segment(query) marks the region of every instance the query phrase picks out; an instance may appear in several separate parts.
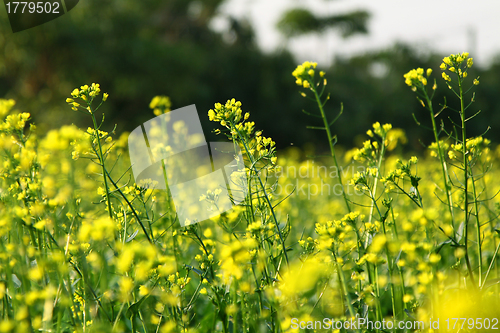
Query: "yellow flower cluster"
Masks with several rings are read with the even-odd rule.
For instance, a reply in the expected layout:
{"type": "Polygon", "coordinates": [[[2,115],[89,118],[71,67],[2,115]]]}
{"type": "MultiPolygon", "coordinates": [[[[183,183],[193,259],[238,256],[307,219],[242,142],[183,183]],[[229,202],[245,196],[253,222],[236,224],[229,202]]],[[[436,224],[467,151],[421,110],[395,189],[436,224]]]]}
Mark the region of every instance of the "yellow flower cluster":
{"type": "Polygon", "coordinates": [[[445,81],[451,81],[451,77],[444,71],[448,70],[450,72],[455,73],[461,79],[467,77],[467,70],[472,67],[473,63],[473,58],[469,57],[469,52],[464,52],[460,54],[452,54],[449,56],[443,58],[443,61],[439,68],[443,71],[442,76],[445,81]]]}
{"type": "MultiPolygon", "coordinates": [[[[381,125],[378,121],[372,125],[373,129],[366,132],[369,137],[375,138],[375,134],[382,143],[382,140],[385,147],[391,146],[391,150],[395,148],[398,140],[403,141],[404,139],[404,132],[402,136],[400,132],[393,133],[395,135],[388,136],[389,133],[391,133],[392,125],[388,124],[381,125]]],[[[366,160],[374,162],[377,156],[380,146],[379,141],[375,140],[367,140],[363,142],[363,148],[355,148],[346,155],[351,156],[356,161],[364,161],[366,160]]]]}
{"type": "MultiPolygon", "coordinates": [[[[247,111],[244,115],[241,106],[241,102],[237,101],[233,98],[224,104],[219,103],[215,103],[214,108],[208,111],[208,116],[210,121],[218,122],[229,131],[228,139],[238,141],[247,155],[259,160],[265,160],[271,163],[271,165],[276,165],[277,159],[275,155],[275,142],[270,138],[262,136],[262,131],[255,132],[255,123],[247,121],[250,115],[247,111]]],[[[217,130],[215,131],[218,135],[221,132],[217,130]]]]}
{"type": "Polygon", "coordinates": [[[415,89],[420,86],[426,86],[427,84],[428,77],[432,74],[432,69],[428,68],[426,72],[426,76],[424,76],[424,69],[422,68],[416,68],[418,69],[413,69],[408,72],[409,73],[404,74],[405,82],[406,84],[414,89],[415,89]]]}
{"type": "Polygon", "coordinates": [[[430,151],[430,155],[433,157],[438,157],[438,146],[442,148],[440,149],[446,150],[448,149],[450,145],[444,141],[443,140],[439,140],[439,146],[437,142],[432,142],[428,147],[428,148],[430,151]]]}
{"type": "Polygon", "coordinates": [[[381,126],[379,122],[377,122],[372,125],[374,130],[374,133],[380,137],[381,138],[385,138],[388,132],[392,129],[392,125],[390,124],[386,124],[382,125],[381,126]]]}
{"type": "MultiPolygon", "coordinates": [[[[305,62],[297,67],[291,74],[296,78],[296,84],[305,88],[310,88],[314,81],[315,70],[317,66],[316,62],[305,61],[305,62]]],[[[321,71],[319,76],[323,77],[325,73],[321,71]]]]}
{"type": "MultiPolygon", "coordinates": [[[[92,83],[91,85],[84,85],[79,88],[81,89],[75,88],[71,93],[72,98],[67,98],[66,101],[72,108],[72,110],[77,111],[79,107],[85,110],[90,113],[92,112],[91,105],[95,97],[99,95],[101,91],[100,89],[100,85],[96,83],[92,83]],[[85,102],[83,106],[75,100],[80,99],[85,102]]],[[[102,102],[106,101],[109,96],[107,93],[103,93],[102,102]]]]}
{"type": "Polygon", "coordinates": [[[394,170],[388,173],[385,177],[381,178],[381,182],[386,186],[386,192],[393,191],[398,189],[404,193],[405,192],[410,196],[418,199],[418,185],[421,178],[412,172],[412,167],[418,163],[418,159],[415,155],[406,162],[404,162],[399,159],[397,161],[397,169],[394,170]],[[405,190],[403,184],[400,184],[400,181],[406,179],[410,181],[411,188],[405,190]]]}
{"type": "Polygon", "coordinates": [[[303,295],[313,290],[322,279],[323,277],[327,276],[333,272],[333,268],[329,267],[327,262],[323,261],[318,257],[312,257],[302,262],[295,262],[283,276],[283,281],[279,286],[279,292],[282,298],[283,305],[296,297],[303,295]]]}
{"type": "MultiPolygon", "coordinates": [[[[28,113],[18,113],[8,114],[13,112],[13,108],[16,104],[14,100],[10,99],[11,100],[0,99],[0,120],[3,120],[0,123],[0,135],[4,136],[7,134],[12,134],[14,133],[22,137],[24,133],[22,133],[27,121],[29,120],[31,115],[28,113]]],[[[0,146],[4,141],[6,140],[0,140],[0,146]]]]}
{"type": "MultiPolygon", "coordinates": [[[[464,140],[469,161],[465,183],[471,185],[464,193],[462,179],[454,177],[464,171],[460,163],[447,163],[447,174],[453,178],[451,213],[445,201],[441,169],[443,161],[425,157],[405,159],[395,153],[383,155],[405,139],[404,131],[376,122],[367,133],[370,138],[355,154],[355,160],[343,170],[333,168],[330,159],[304,160],[302,151],[294,147],[279,157],[284,171],[276,184],[268,171],[276,164],[275,142],[262,134],[241,110],[241,103],[232,100],[209,111],[209,119],[220,123],[231,140],[246,152],[245,186],[249,194],[242,204],[216,218],[183,228],[178,225],[174,204],[169,192],[146,189],[132,182],[128,163],[121,163],[119,148],[126,146],[126,135],[111,146],[109,134],[94,127],[85,131],[71,125],[52,130],[39,140],[32,125],[26,129],[30,117],[13,111],[14,101],[0,99],[0,288],[1,332],[61,331],[70,332],[138,330],[152,332],[260,331],[293,332],[290,323],[294,317],[314,324],[316,319],[326,317],[344,321],[365,314],[373,321],[411,316],[420,320],[441,316],[454,317],[498,318],[498,292],[488,287],[498,281],[498,273],[493,269],[499,237],[495,229],[495,203],[487,201],[499,186],[498,159],[500,148],[490,151],[490,141],[480,136],[464,140]],[[346,207],[338,192],[328,192],[328,178],[339,177],[340,172],[366,187],[359,196],[352,193],[352,185],[342,183],[352,205],[346,207]],[[292,193],[278,193],[278,186],[286,187],[286,180],[294,185],[292,193]],[[472,282],[483,287],[479,297],[473,294],[472,282]],[[464,211],[471,216],[470,224],[461,223],[464,211]],[[477,221],[477,232],[465,232],[464,227],[473,228],[477,221]],[[466,260],[470,260],[472,275],[468,271],[466,260]],[[463,245],[468,235],[469,246],[463,245]]],[[[442,142],[430,146],[432,153],[438,149],[457,155],[463,154],[463,145],[459,141],[452,145],[442,142]]],[[[78,97],[82,90],[87,102],[98,94],[99,86],[78,88],[78,97]]],[[[166,100],[156,96],[151,103],[153,110],[168,109],[166,100]]],[[[315,76],[313,63],[302,67],[299,75],[315,76]]],[[[205,193],[201,199],[216,201],[219,191],[205,193]]],[[[466,58],[445,60],[446,66],[460,60],[462,65],[473,62],[466,58]]]]}
{"type": "Polygon", "coordinates": [[[115,231],[117,226],[115,222],[107,216],[99,218],[89,220],[83,222],[80,228],[78,238],[82,242],[86,243],[91,240],[96,241],[107,240],[112,242],[115,238],[115,231]]]}
{"type": "Polygon", "coordinates": [[[168,113],[171,109],[171,102],[169,97],[165,96],[155,96],[151,101],[148,108],[152,109],[155,115],[158,116],[162,114],[168,113]]]}
{"type": "MultiPolygon", "coordinates": [[[[11,99],[8,100],[4,99],[0,99],[0,119],[3,122],[0,122],[0,135],[12,134],[14,133],[23,137],[22,133],[27,121],[31,118],[29,113],[12,113],[15,105],[15,101],[11,99]]],[[[4,140],[1,140],[0,143],[1,145],[4,140]]]]}
{"type": "MultiPolygon", "coordinates": [[[[490,160],[489,154],[490,150],[488,147],[492,141],[479,135],[478,137],[472,138],[467,139],[466,144],[466,148],[468,160],[472,161],[478,158],[484,154],[486,155],[486,159],[490,160]]],[[[458,143],[456,144],[452,144],[451,147],[452,149],[448,151],[448,157],[451,159],[457,159],[457,153],[462,154],[463,152],[463,143],[458,143]]]]}
{"type": "Polygon", "coordinates": [[[0,118],[2,118],[6,116],[12,109],[15,105],[17,103],[12,99],[7,100],[5,99],[0,99],[0,118]]]}
{"type": "MultiPolygon", "coordinates": [[[[209,120],[212,121],[220,122],[221,125],[227,128],[231,129],[234,127],[241,121],[247,120],[249,118],[249,114],[247,113],[242,117],[241,101],[237,101],[233,98],[234,99],[229,100],[224,104],[219,103],[215,103],[214,108],[209,110],[208,113],[209,120]]],[[[254,126],[252,124],[248,126],[254,126]]]]}
{"type": "Polygon", "coordinates": [[[5,132],[16,131],[18,132],[23,130],[27,121],[29,120],[31,115],[28,113],[21,113],[17,114],[12,114],[7,116],[4,122],[0,124],[0,131],[5,132]]]}
{"type": "Polygon", "coordinates": [[[326,223],[316,223],[315,230],[318,235],[322,237],[327,237],[332,239],[336,242],[344,242],[345,238],[346,238],[348,233],[354,231],[353,225],[354,227],[358,218],[362,220],[365,216],[356,211],[357,212],[352,212],[346,215],[340,220],[327,221],[326,223]]]}

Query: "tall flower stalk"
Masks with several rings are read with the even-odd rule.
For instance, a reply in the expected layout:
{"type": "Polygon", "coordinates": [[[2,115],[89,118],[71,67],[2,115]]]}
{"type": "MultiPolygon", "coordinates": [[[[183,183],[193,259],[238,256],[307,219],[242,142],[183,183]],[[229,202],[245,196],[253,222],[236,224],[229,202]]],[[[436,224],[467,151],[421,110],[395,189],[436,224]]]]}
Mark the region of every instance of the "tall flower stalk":
{"type": "Polygon", "coordinates": [[[338,171],[338,180],[340,184],[345,205],[350,214],[351,209],[347,195],[345,191],[343,182],[334,146],[336,143],[336,136],[332,136],[331,127],[341,115],[343,111],[343,107],[342,105],[339,113],[333,120],[329,120],[325,112],[324,107],[329,99],[329,95],[323,98],[327,81],[325,77],[325,72],[321,71],[317,74],[316,71],[317,63],[306,61],[295,69],[292,74],[296,79],[296,84],[311,91],[313,97],[307,96],[307,94],[302,91],[301,95],[314,101],[317,105],[319,110],[319,114],[314,114],[304,111],[306,114],[323,119],[323,127],[309,126],[307,128],[314,129],[323,130],[326,132],[331,156],[338,171]]]}
{"type": "MultiPolygon", "coordinates": [[[[435,82],[432,87],[432,92],[429,96],[427,89],[428,80],[432,73],[432,69],[428,68],[424,75],[424,69],[420,68],[409,71],[405,76],[404,74],[405,83],[412,88],[413,91],[417,93],[417,98],[424,108],[425,107],[429,112],[437,153],[440,162],[442,177],[447,204],[450,215],[452,227],[455,232],[455,221],[454,207],[451,189],[452,189],[451,182],[448,170],[443,143],[440,139],[441,132],[436,123],[436,117],[443,111],[445,107],[436,113],[433,107],[432,100],[438,86],[435,82]]],[[[455,239],[455,233],[454,231],[453,236],[455,239]]]]}
{"type": "MultiPolygon", "coordinates": [[[[469,182],[471,178],[475,193],[475,181],[472,168],[473,164],[472,151],[470,151],[469,141],[467,137],[466,125],[467,121],[471,120],[475,115],[468,118],[465,112],[474,101],[474,95],[469,105],[465,105],[464,100],[465,94],[469,92],[472,87],[464,92],[464,85],[468,70],[473,64],[473,58],[469,58],[469,53],[463,53],[461,54],[452,55],[444,58],[441,67],[443,71],[442,75],[448,86],[460,100],[460,109],[458,110],[461,122],[460,127],[461,138],[455,138],[458,143],[458,148],[461,148],[462,158],[463,178],[462,188],[464,195],[464,216],[465,232],[464,239],[465,259],[472,284],[475,285],[473,271],[470,258],[469,243],[469,233],[471,212],[469,212],[469,204],[475,204],[477,211],[477,202],[478,198],[475,195],[472,203],[469,200],[470,191],[469,182]],[[450,71],[457,81],[452,80],[446,71],[450,71]],[[454,88],[450,83],[452,82],[456,83],[458,89],[454,88]]],[[[478,270],[479,287],[481,287],[482,281],[482,270],[481,227],[479,217],[476,211],[476,235],[478,270]]],[[[475,78],[472,84],[476,85],[480,82],[475,78]]]]}
{"type": "Polygon", "coordinates": [[[100,84],[93,83],[90,85],[85,85],[75,89],[71,93],[72,98],[67,98],[66,101],[74,111],[79,111],[90,115],[92,120],[93,128],[89,128],[87,131],[91,138],[93,152],[97,161],[96,163],[101,167],[104,187],[104,195],[109,217],[113,220],[113,211],[111,203],[111,190],[109,184],[110,183],[114,186],[116,190],[125,201],[140,225],[148,241],[152,243],[151,237],[148,233],[136,210],[116,183],[111,177],[108,170],[105,165],[106,157],[110,150],[103,151],[103,142],[110,142],[111,138],[110,134],[100,130],[102,125],[97,123],[96,113],[109,96],[107,93],[103,93],[102,98],[97,107],[93,107],[93,101],[101,94],[100,84]],[[83,100],[84,105],[80,104],[83,100]]]}
{"type": "Polygon", "coordinates": [[[484,142],[482,137],[474,138],[467,138],[467,123],[479,113],[469,116],[465,113],[474,101],[474,94],[469,103],[465,104],[465,97],[475,85],[479,84],[478,78],[474,79],[470,88],[465,88],[468,71],[473,66],[473,58],[470,58],[467,52],[452,55],[443,58],[443,62],[440,67],[442,71],[442,77],[449,88],[459,100],[461,106],[456,110],[460,118],[460,124],[452,123],[458,130],[447,132],[443,127],[438,131],[435,119],[443,110],[450,107],[445,106],[435,115],[432,104],[432,98],[437,87],[435,82],[432,88],[433,92],[429,97],[427,90],[427,81],[433,70],[428,69],[425,77],[423,68],[413,69],[404,75],[406,84],[411,86],[421,104],[430,111],[431,119],[435,140],[435,147],[440,160],[447,199],[447,205],[450,212],[453,232],[451,242],[457,246],[463,248],[468,275],[472,285],[476,285],[474,274],[474,269],[471,262],[470,234],[471,222],[471,217],[475,215],[476,243],[478,275],[478,287],[483,286],[483,276],[481,226],[479,212],[479,200],[476,188],[476,180],[473,169],[479,155],[480,143],[484,142]],[[445,155],[445,145],[438,137],[443,132],[456,143],[451,145],[452,150],[448,151],[448,157],[459,162],[459,168],[462,174],[461,180],[457,180],[458,185],[451,182],[451,176],[448,170],[445,155]],[[453,200],[451,194],[452,187],[456,188],[463,193],[463,233],[456,229],[453,200]]]}
{"type": "Polygon", "coordinates": [[[253,212],[253,206],[252,193],[256,193],[261,192],[263,199],[269,210],[270,215],[274,223],[282,250],[282,254],[288,267],[289,262],[284,234],[279,222],[275,211],[275,207],[271,201],[270,188],[266,188],[265,183],[262,179],[262,175],[268,171],[273,172],[277,159],[275,155],[275,142],[270,138],[263,137],[261,131],[255,131],[254,122],[248,122],[249,113],[242,114],[241,103],[233,99],[226,102],[226,104],[216,103],[213,109],[208,111],[209,120],[219,122],[226,130],[230,139],[241,146],[249,162],[249,191],[250,195],[249,204],[253,212]],[[254,178],[258,187],[257,191],[252,189],[251,183],[254,178]]]}

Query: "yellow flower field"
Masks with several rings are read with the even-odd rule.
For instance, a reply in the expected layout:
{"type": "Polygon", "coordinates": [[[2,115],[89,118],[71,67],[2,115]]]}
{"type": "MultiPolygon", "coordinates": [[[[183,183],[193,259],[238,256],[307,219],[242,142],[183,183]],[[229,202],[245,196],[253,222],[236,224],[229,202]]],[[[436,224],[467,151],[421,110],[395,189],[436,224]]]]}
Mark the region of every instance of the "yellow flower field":
{"type": "MultiPolygon", "coordinates": [[[[84,85],[72,91],[66,101],[68,108],[85,114],[92,120],[93,128],[81,129],[69,124],[41,136],[26,110],[17,110],[14,100],[0,100],[0,332],[427,332],[487,332],[500,329],[500,267],[497,262],[500,245],[500,202],[497,195],[500,190],[500,149],[485,136],[469,137],[466,130],[476,116],[473,91],[480,79],[466,76],[474,62],[467,52],[444,58],[436,80],[431,69],[416,68],[401,76],[428,113],[435,139],[424,156],[400,156],[398,147],[407,140],[404,129],[376,122],[367,132],[363,146],[344,152],[336,148],[335,126],[348,126],[331,109],[324,73],[312,62],[302,63],[292,73],[303,97],[311,99],[309,113],[324,125],[315,129],[324,131],[330,155],[311,159],[298,147],[278,152],[275,142],[252,121],[251,111],[235,99],[216,104],[207,113],[222,141],[231,142],[243,153],[246,196],[242,203],[212,219],[181,227],[170,192],[134,183],[128,152],[128,133],[115,133],[111,124],[102,121],[107,99],[114,95],[101,92],[99,84],[84,85]],[[447,106],[432,99],[435,90],[452,88],[457,98],[447,106]],[[451,124],[441,113],[445,109],[457,113],[462,122],[451,124]]],[[[170,112],[170,98],[158,95],[150,102],[151,118],[170,112]]],[[[199,198],[218,209],[219,192],[205,194],[199,198]]]]}

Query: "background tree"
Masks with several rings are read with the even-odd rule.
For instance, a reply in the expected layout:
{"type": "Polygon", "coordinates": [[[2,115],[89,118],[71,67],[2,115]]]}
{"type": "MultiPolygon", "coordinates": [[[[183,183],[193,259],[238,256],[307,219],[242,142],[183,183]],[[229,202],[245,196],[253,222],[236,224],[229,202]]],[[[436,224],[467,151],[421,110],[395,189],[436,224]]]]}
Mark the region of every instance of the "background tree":
{"type": "MultiPolygon", "coordinates": [[[[19,109],[30,112],[43,130],[71,123],[86,127],[88,120],[80,118],[79,113],[68,110],[64,100],[73,87],[90,82],[99,82],[104,90],[111,94],[105,112],[110,123],[117,123],[119,132],[132,129],[154,116],[147,107],[152,96],[169,95],[175,108],[196,103],[206,135],[212,130],[206,115],[214,102],[235,98],[242,101],[244,110],[252,113],[252,118],[262,126],[264,134],[274,138],[280,147],[310,143],[319,150],[324,149],[323,133],[306,129],[305,124],[315,125],[302,111],[311,105],[297,93],[291,74],[297,63],[286,49],[269,54],[263,53],[256,45],[252,26],[247,22],[229,16],[229,39],[209,28],[210,23],[219,13],[224,0],[146,0],[139,2],[132,0],[83,0],[68,14],[38,27],[12,34],[5,11],[0,12],[0,96],[17,99],[19,109]]],[[[392,48],[350,58],[337,58],[328,73],[328,89],[333,99],[326,105],[329,112],[336,113],[342,101],[346,110],[334,129],[342,146],[351,147],[374,121],[391,121],[396,127],[413,121],[411,114],[415,113],[418,119],[427,119],[404,84],[402,75],[414,67],[433,67],[436,71],[440,63],[439,57],[401,45],[392,48]]],[[[290,37],[304,32],[319,33],[329,28],[336,29],[345,36],[366,32],[367,12],[359,12],[327,17],[317,17],[304,9],[293,9],[282,16],[279,26],[290,37]]],[[[478,105],[486,114],[476,132],[482,132],[490,120],[492,126],[500,122],[499,103],[496,98],[499,82],[500,60],[489,69],[475,69],[483,82],[477,89],[478,105]]],[[[411,140],[411,132],[409,149],[421,149],[420,142],[411,140]]],[[[489,136],[495,140],[498,131],[490,131],[489,136]]],[[[422,131],[414,125],[411,131],[422,131]]],[[[443,100],[436,96],[436,104],[443,100]]]]}
{"type": "Polygon", "coordinates": [[[320,33],[329,28],[333,28],[340,31],[341,35],[344,37],[349,37],[355,34],[367,34],[368,32],[367,23],[370,16],[368,12],[363,10],[355,11],[345,14],[340,14],[325,16],[318,16],[313,14],[310,10],[303,8],[295,8],[285,12],[276,26],[286,37],[293,37],[309,33],[320,33]]]}

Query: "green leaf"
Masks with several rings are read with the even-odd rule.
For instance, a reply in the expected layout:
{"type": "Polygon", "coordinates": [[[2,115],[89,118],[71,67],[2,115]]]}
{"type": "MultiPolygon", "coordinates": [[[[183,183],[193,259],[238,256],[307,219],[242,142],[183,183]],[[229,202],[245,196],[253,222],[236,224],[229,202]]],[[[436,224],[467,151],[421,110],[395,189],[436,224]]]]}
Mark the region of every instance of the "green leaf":
{"type": "Polygon", "coordinates": [[[134,316],[134,317],[138,314],[140,307],[149,296],[150,295],[146,295],[138,301],[130,306],[127,310],[126,313],[127,317],[129,318],[134,316]]]}

